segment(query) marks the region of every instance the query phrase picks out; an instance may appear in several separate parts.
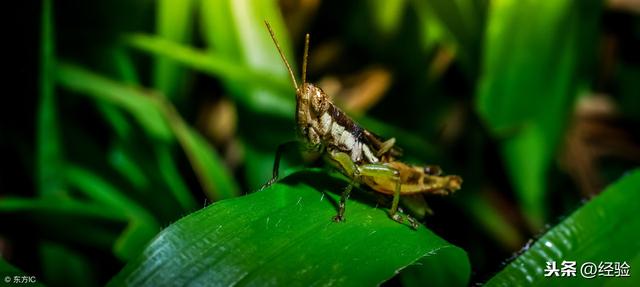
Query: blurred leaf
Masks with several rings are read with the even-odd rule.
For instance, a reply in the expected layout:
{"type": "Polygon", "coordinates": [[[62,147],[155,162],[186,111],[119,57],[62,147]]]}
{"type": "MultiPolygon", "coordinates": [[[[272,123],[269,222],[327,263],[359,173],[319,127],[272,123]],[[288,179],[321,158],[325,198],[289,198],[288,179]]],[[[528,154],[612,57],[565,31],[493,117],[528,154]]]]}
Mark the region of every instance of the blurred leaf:
{"type": "MultiPolygon", "coordinates": [[[[202,36],[206,44],[209,57],[223,57],[238,64],[252,72],[268,75],[281,84],[278,90],[275,86],[270,89],[255,85],[256,81],[242,81],[237,78],[221,78],[229,95],[237,102],[247,107],[248,114],[242,115],[239,121],[241,125],[270,128],[270,139],[282,142],[293,139],[293,122],[289,125],[267,125],[273,120],[264,116],[293,119],[295,108],[295,91],[288,79],[287,71],[265,26],[264,21],[269,22],[283,51],[294,71],[298,70],[295,60],[292,56],[291,43],[276,1],[248,0],[235,1],[223,0],[202,0],[201,7],[202,36]]],[[[261,175],[268,174],[271,169],[264,161],[275,151],[277,145],[269,146],[262,132],[252,133],[241,129],[241,136],[244,143],[244,153],[253,155],[246,158],[245,165],[245,177],[252,188],[256,182],[267,180],[261,175]]]]}
{"type": "MultiPolygon", "coordinates": [[[[291,93],[292,89],[287,80],[288,74],[277,54],[275,47],[264,25],[264,20],[269,21],[285,54],[291,63],[295,62],[291,56],[289,39],[276,1],[244,0],[239,1],[219,0],[202,0],[202,9],[203,37],[208,47],[210,56],[220,55],[249,69],[254,72],[259,71],[272,77],[277,76],[276,80],[281,81],[284,92],[291,93]]],[[[271,98],[279,98],[278,94],[273,91],[264,91],[242,82],[227,81],[227,85],[235,96],[241,96],[251,102],[265,105],[271,103],[271,98]]]]}
{"type": "Polygon", "coordinates": [[[209,143],[197,132],[180,120],[176,118],[172,120],[174,132],[184,149],[190,161],[195,172],[199,179],[208,198],[214,201],[234,197],[239,195],[239,188],[231,175],[225,167],[223,162],[213,150],[209,143]]]}
{"type": "Polygon", "coordinates": [[[0,229],[13,231],[5,234],[13,236],[27,236],[32,235],[34,231],[41,235],[41,239],[67,243],[75,245],[109,248],[116,238],[117,227],[128,219],[122,213],[114,211],[104,206],[93,203],[82,202],[70,199],[48,200],[41,199],[35,200],[16,198],[3,198],[0,202],[0,214],[3,220],[0,221],[0,229]]]}
{"type": "Polygon", "coordinates": [[[108,182],[94,174],[84,169],[72,166],[67,166],[65,172],[67,181],[71,187],[75,187],[79,191],[83,192],[88,197],[104,205],[110,209],[116,210],[126,215],[130,220],[130,224],[118,240],[114,248],[114,253],[120,258],[127,261],[137,256],[139,251],[160,229],[159,225],[151,214],[150,214],[142,207],[125,196],[115,187],[108,182]]]}
{"type": "MultiPolygon", "coordinates": [[[[255,70],[234,59],[230,59],[222,55],[202,51],[157,37],[139,34],[125,37],[125,43],[135,48],[161,57],[165,57],[193,69],[213,76],[232,81],[240,82],[246,87],[252,86],[265,87],[281,92],[292,93],[292,89],[284,77],[275,77],[267,71],[255,70]]],[[[246,105],[255,110],[267,112],[278,115],[287,115],[292,113],[294,108],[293,99],[287,100],[280,96],[272,95],[265,96],[260,103],[239,95],[231,94],[235,100],[242,104],[246,105]]],[[[274,53],[274,58],[278,55],[274,53]]]]}
{"type": "Polygon", "coordinates": [[[553,148],[549,146],[547,132],[541,130],[539,126],[535,125],[530,125],[520,131],[518,135],[505,139],[502,143],[502,154],[508,170],[507,170],[516,191],[522,208],[529,220],[532,227],[536,229],[541,227],[547,212],[545,202],[545,195],[547,187],[546,172],[552,156],[553,148]]]}
{"type": "Polygon", "coordinates": [[[491,202],[485,196],[481,196],[479,189],[473,189],[473,185],[466,180],[464,184],[468,184],[463,193],[458,194],[459,200],[455,200],[475,223],[476,221],[482,228],[486,232],[497,242],[500,242],[503,248],[507,250],[518,250],[524,241],[523,237],[518,230],[508,219],[504,217],[504,213],[501,213],[498,207],[492,206],[491,202]]]}
{"type": "MultiPolygon", "coordinates": [[[[60,64],[57,69],[59,82],[61,85],[89,96],[115,104],[129,111],[138,118],[142,125],[157,131],[157,134],[168,139],[172,138],[172,133],[181,145],[185,152],[206,194],[214,201],[218,199],[238,195],[238,187],[212,148],[201,135],[186,124],[171,104],[163,97],[158,95],[152,91],[121,84],[75,66],[67,64],[60,64]],[[153,121],[153,116],[158,118],[153,121]]],[[[191,195],[175,194],[176,198],[186,197],[191,195]]]]}
{"type": "Polygon", "coordinates": [[[640,281],[639,277],[632,275],[626,278],[604,277],[598,277],[591,279],[582,278],[580,274],[580,266],[587,261],[597,264],[602,261],[613,262],[640,262],[640,218],[636,215],[640,207],[640,168],[628,173],[616,182],[605,189],[602,193],[550,230],[528,249],[488,282],[486,286],[513,286],[520,285],[543,286],[590,286],[617,285],[621,283],[637,286],[640,281]],[[559,269],[563,260],[577,262],[577,277],[544,277],[544,269],[548,261],[555,261],[559,269]]]}
{"type": "Polygon", "coordinates": [[[173,194],[180,205],[185,212],[195,211],[198,206],[188,187],[181,176],[177,166],[177,163],[172,156],[168,147],[160,146],[154,149],[158,162],[158,166],[160,173],[167,185],[173,192],[173,194]]]}
{"type": "Polygon", "coordinates": [[[477,109],[494,134],[506,139],[502,144],[502,151],[512,182],[525,213],[534,229],[541,227],[546,213],[544,202],[546,173],[563,131],[577,91],[578,69],[585,46],[593,45],[593,37],[596,29],[590,29],[599,17],[599,5],[594,1],[577,1],[565,0],[549,2],[499,0],[491,2],[486,37],[484,44],[483,66],[476,99],[477,109]]]}
{"type": "MultiPolygon", "coordinates": [[[[161,0],[157,1],[156,16],[156,28],[158,36],[164,39],[179,43],[187,43],[191,37],[191,27],[193,23],[193,0],[161,0]]],[[[185,71],[171,59],[159,57],[155,59],[153,71],[153,87],[171,99],[176,99],[179,87],[184,84],[185,76],[185,71]]]]}
{"type": "Polygon", "coordinates": [[[40,246],[40,252],[43,259],[42,265],[43,267],[43,278],[36,278],[40,281],[42,281],[51,286],[93,286],[97,285],[96,279],[92,271],[92,267],[87,257],[55,243],[47,242],[43,242],[40,246]]]}
{"type": "Polygon", "coordinates": [[[423,27],[426,31],[425,36],[433,40],[446,39],[455,43],[459,49],[463,67],[465,67],[468,74],[475,78],[478,61],[485,20],[485,15],[488,1],[484,0],[432,0],[430,1],[414,1],[417,11],[422,23],[423,27]],[[446,33],[441,30],[444,29],[446,33]]]}
{"type": "Polygon", "coordinates": [[[17,268],[12,265],[6,261],[1,257],[0,258],[0,276],[1,274],[3,279],[5,278],[3,277],[7,275],[20,274],[25,274],[17,268]]]}
{"type": "Polygon", "coordinates": [[[619,91],[617,95],[619,98],[619,107],[625,114],[625,116],[630,117],[640,122],[640,113],[636,112],[640,109],[640,91],[640,82],[636,79],[640,79],[640,67],[624,64],[620,64],[617,69],[616,73],[619,83],[619,91]]]}
{"type": "Polygon", "coordinates": [[[63,63],[58,63],[56,70],[57,80],[60,85],[67,89],[77,92],[81,95],[90,96],[114,104],[123,108],[132,114],[146,130],[151,135],[163,140],[167,140],[171,138],[171,132],[169,127],[161,112],[151,98],[146,95],[144,90],[117,82],[93,73],[80,67],[71,64],[63,63]]]}
{"type": "Polygon", "coordinates": [[[395,33],[401,24],[405,10],[407,2],[406,0],[389,1],[374,1],[370,0],[365,3],[371,8],[374,19],[374,24],[376,24],[378,29],[385,35],[388,35],[392,33],[395,33]]]}
{"type": "Polygon", "coordinates": [[[124,147],[120,145],[115,145],[108,155],[108,159],[112,167],[122,176],[128,180],[135,190],[144,190],[149,187],[150,183],[148,178],[146,177],[142,168],[134,159],[130,152],[124,147]]]}
{"type": "Polygon", "coordinates": [[[131,217],[142,218],[151,220],[148,224],[156,226],[157,225],[143,207],[132,201],[107,181],[101,178],[97,175],[83,168],[71,165],[69,165],[64,169],[65,178],[69,185],[73,187],[91,199],[106,206],[110,209],[120,212],[131,217]]]}
{"type": "Polygon", "coordinates": [[[422,36],[422,43],[428,51],[432,49],[441,42],[455,42],[450,34],[448,34],[444,25],[436,16],[433,10],[426,1],[413,1],[418,18],[420,20],[422,36]]]}
{"type": "Polygon", "coordinates": [[[92,217],[109,220],[125,220],[127,217],[120,212],[117,212],[103,206],[95,204],[88,204],[73,200],[48,200],[13,198],[3,198],[0,202],[0,213],[21,212],[32,212],[55,213],[60,212],[90,218],[92,217]]]}
{"type": "MultiPolygon", "coordinates": [[[[350,200],[347,204],[346,223],[333,223],[331,217],[336,214],[335,202],[337,196],[326,191],[339,191],[346,186],[346,182],[318,171],[296,173],[268,189],[239,198],[222,201],[186,217],[165,229],[147,248],[142,256],[129,264],[111,281],[110,285],[154,286],[166,282],[176,285],[283,285],[308,285],[312,284],[333,285],[372,285],[379,284],[393,276],[402,269],[427,256],[438,261],[443,269],[463,267],[468,269],[468,262],[464,252],[443,240],[424,227],[415,231],[405,225],[400,225],[389,218],[385,209],[375,207],[358,200],[350,200]]],[[[443,270],[426,270],[425,278],[432,278],[428,275],[443,270]]]]}
{"type": "Polygon", "coordinates": [[[50,0],[44,0],[42,8],[41,27],[40,64],[40,97],[37,117],[37,134],[36,138],[37,148],[37,161],[36,165],[37,171],[37,187],[41,195],[47,196],[64,193],[64,186],[59,173],[62,162],[62,150],[60,140],[60,134],[56,104],[54,71],[55,67],[55,51],[54,18],[53,6],[50,0]]]}
{"type": "MultiPolygon", "coordinates": [[[[134,151],[140,143],[131,132],[128,126],[123,131],[123,128],[118,128],[120,122],[124,120],[122,115],[112,107],[107,105],[100,106],[113,111],[107,114],[108,118],[118,133],[118,141],[112,148],[110,155],[111,164],[139,190],[144,190],[150,188],[150,183],[142,169],[143,166],[147,167],[147,173],[158,173],[167,185],[182,209],[183,212],[189,212],[195,210],[197,206],[196,202],[179,172],[176,162],[171,152],[171,144],[158,144],[153,146],[153,150],[156,157],[157,163],[150,168],[145,163],[151,161],[145,158],[140,158],[138,151],[134,151]],[[118,116],[108,115],[115,112],[118,116]],[[159,170],[152,169],[156,167],[159,170]]],[[[138,85],[139,81],[135,71],[135,67],[133,62],[124,49],[120,48],[114,50],[113,55],[116,66],[120,76],[126,84],[138,85]]],[[[129,125],[126,121],[124,124],[129,125]]]]}
{"type": "Polygon", "coordinates": [[[114,47],[111,52],[112,62],[118,75],[126,84],[139,85],[140,83],[139,77],[134,64],[128,52],[125,48],[121,46],[114,47]]]}

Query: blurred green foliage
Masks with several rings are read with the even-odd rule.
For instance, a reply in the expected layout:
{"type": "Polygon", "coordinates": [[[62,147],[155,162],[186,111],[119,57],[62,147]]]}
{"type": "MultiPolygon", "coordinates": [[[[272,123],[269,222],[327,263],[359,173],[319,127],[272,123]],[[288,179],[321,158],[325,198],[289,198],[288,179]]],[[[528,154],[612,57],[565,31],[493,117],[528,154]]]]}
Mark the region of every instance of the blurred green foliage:
{"type": "Polygon", "coordinates": [[[0,180],[0,274],[37,274],[38,281],[53,286],[83,286],[132,282],[155,270],[191,283],[190,266],[197,266],[210,280],[234,281],[218,275],[234,268],[260,278],[273,270],[323,261],[312,275],[299,277],[301,284],[320,278],[328,285],[332,279],[374,284],[390,279],[390,284],[463,286],[471,282],[485,282],[504,267],[489,284],[524,284],[544,281],[539,272],[547,260],[590,259],[637,262],[637,249],[623,250],[620,242],[640,242],[640,234],[623,226],[635,211],[638,193],[637,172],[627,172],[640,164],[638,132],[640,21],[637,11],[596,0],[525,1],[507,0],[298,1],[220,0],[95,1],[87,2],[41,0],[18,5],[40,21],[19,33],[36,36],[16,58],[31,66],[27,75],[17,69],[19,88],[30,92],[30,97],[13,97],[11,121],[3,121],[0,132],[5,167],[0,180]],[[448,198],[427,198],[434,213],[416,233],[385,218],[382,207],[373,209],[371,197],[359,196],[348,203],[348,222],[338,226],[328,220],[335,209],[327,203],[346,183],[322,170],[303,170],[294,153],[287,155],[281,172],[293,175],[264,193],[249,195],[270,177],[276,145],[295,139],[293,88],[262,21],[268,19],[297,75],[305,31],[311,34],[309,79],[322,85],[360,124],[386,138],[394,136],[409,162],[441,165],[446,172],[464,177],[463,190],[448,198]],[[298,238],[286,247],[298,260],[285,260],[264,250],[286,238],[298,238]],[[509,266],[502,263],[528,240],[560,221],[509,266]],[[542,243],[561,244],[567,230],[574,237],[571,248],[550,255],[542,243]],[[368,264],[336,270],[334,278],[327,269],[352,259],[360,253],[368,264]],[[279,216],[288,228],[268,230],[258,223],[279,216]],[[600,190],[626,173],[631,173],[599,195],[600,190]],[[298,198],[310,203],[303,209],[297,209],[298,198]],[[328,201],[312,201],[324,191],[328,201]],[[229,223],[220,233],[212,227],[229,223]],[[255,246],[249,253],[236,246],[255,246]],[[610,233],[620,237],[612,241],[605,239],[610,233]],[[170,247],[171,253],[152,256],[170,247]],[[535,265],[518,268],[522,261],[535,265]],[[558,218],[575,212],[563,222],[558,218]]]}
{"type": "Polygon", "coordinates": [[[498,1],[493,2],[490,12],[492,16],[487,24],[483,59],[484,63],[476,101],[478,110],[492,131],[503,140],[501,150],[515,190],[530,223],[538,229],[546,219],[545,196],[547,173],[571,112],[573,100],[578,94],[578,86],[585,81],[578,68],[586,63],[580,59],[592,59],[593,48],[587,48],[595,39],[598,21],[599,1],[557,1],[542,3],[535,1],[498,1]],[[556,39],[550,46],[550,39],[556,39]]]}

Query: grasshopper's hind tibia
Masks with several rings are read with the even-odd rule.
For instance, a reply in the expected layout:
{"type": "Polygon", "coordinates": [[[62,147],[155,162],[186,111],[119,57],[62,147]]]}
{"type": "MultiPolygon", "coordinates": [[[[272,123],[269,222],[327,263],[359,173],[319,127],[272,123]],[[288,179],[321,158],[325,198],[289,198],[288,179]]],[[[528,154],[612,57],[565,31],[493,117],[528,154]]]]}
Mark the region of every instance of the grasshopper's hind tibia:
{"type": "MultiPolygon", "coordinates": [[[[334,218],[335,221],[343,221],[346,202],[353,185],[356,180],[361,182],[361,178],[380,178],[394,183],[394,187],[393,200],[389,215],[392,219],[400,223],[403,223],[403,217],[398,213],[399,209],[398,206],[399,204],[401,188],[401,180],[399,171],[387,165],[378,163],[356,165],[348,154],[340,152],[331,152],[330,155],[333,160],[336,161],[343,170],[351,179],[350,183],[343,193],[340,200],[338,213],[334,218]]],[[[418,225],[416,220],[407,215],[407,218],[412,228],[416,229],[418,225]]]]}

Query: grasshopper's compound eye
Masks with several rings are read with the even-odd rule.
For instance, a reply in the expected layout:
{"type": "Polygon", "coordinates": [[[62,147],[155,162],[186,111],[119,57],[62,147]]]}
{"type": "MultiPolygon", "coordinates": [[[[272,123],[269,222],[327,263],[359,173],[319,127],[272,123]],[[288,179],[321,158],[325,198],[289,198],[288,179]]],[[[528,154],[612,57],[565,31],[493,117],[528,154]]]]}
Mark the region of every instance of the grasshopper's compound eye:
{"type": "Polygon", "coordinates": [[[311,104],[313,111],[317,114],[321,114],[325,112],[328,108],[330,104],[328,101],[326,96],[322,90],[314,86],[310,85],[308,88],[307,92],[309,92],[311,96],[311,104]]]}

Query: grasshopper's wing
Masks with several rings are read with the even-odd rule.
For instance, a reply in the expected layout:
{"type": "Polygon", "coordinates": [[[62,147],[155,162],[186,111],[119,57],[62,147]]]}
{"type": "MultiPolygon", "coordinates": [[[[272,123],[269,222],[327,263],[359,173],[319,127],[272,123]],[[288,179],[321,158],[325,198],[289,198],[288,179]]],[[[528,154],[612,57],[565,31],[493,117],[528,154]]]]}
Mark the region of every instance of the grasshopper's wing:
{"type": "MultiPolygon", "coordinates": [[[[383,144],[385,141],[379,136],[370,131],[364,129],[363,134],[365,139],[370,145],[372,147],[376,150],[376,152],[382,148],[383,144]]],[[[403,152],[401,148],[395,145],[389,149],[386,153],[391,155],[393,157],[398,157],[402,156],[403,152]]]]}

